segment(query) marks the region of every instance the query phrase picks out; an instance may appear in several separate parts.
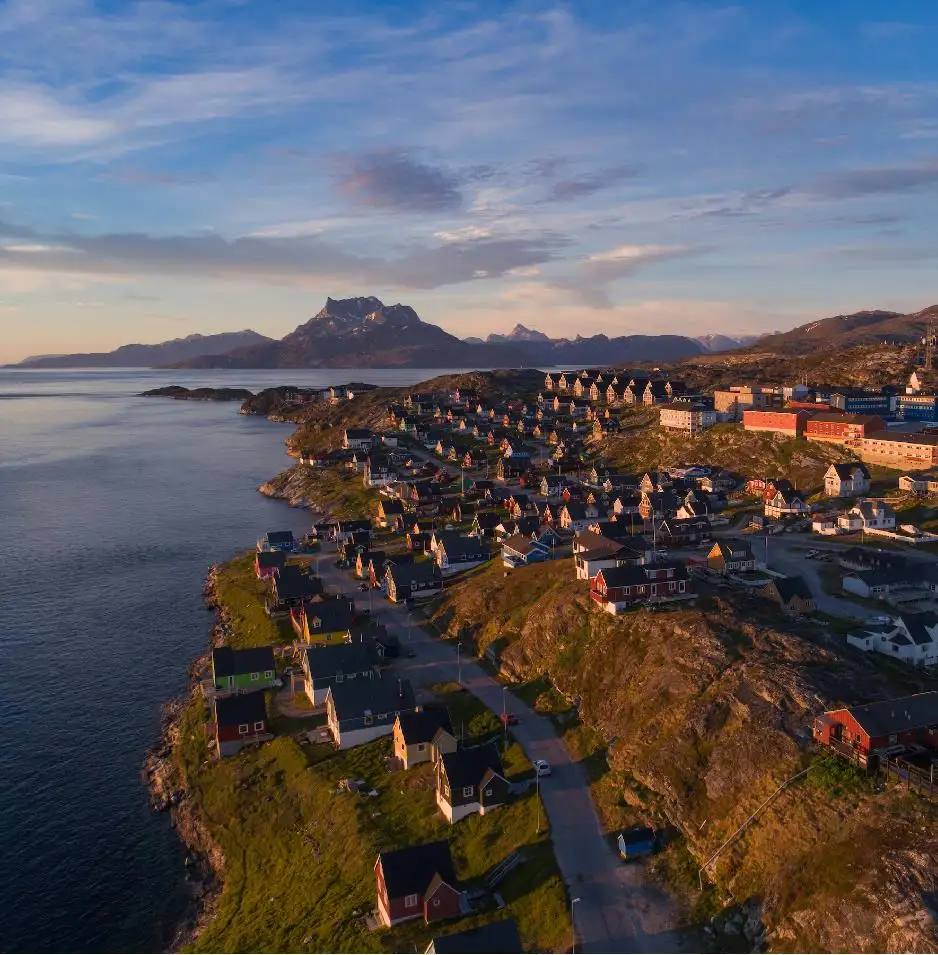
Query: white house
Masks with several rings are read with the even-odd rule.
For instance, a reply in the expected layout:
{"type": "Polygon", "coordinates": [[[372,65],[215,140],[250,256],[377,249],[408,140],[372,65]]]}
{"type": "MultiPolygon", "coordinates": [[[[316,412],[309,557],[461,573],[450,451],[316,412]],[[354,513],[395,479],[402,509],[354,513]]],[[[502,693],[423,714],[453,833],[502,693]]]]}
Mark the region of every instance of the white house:
{"type": "Polygon", "coordinates": [[[774,496],[765,502],[764,509],[765,516],[775,518],[801,517],[811,513],[811,508],[798,491],[790,491],[779,488],[774,496]]]}
{"type": "Polygon", "coordinates": [[[895,513],[889,505],[882,501],[863,500],[857,504],[845,513],[838,516],[837,525],[841,532],[848,533],[863,530],[894,530],[896,526],[896,518],[895,513]]]}
{"type": "Polygon", "coordinates": [[[689,402],[680,400],[660,405],[659,422],[660,427],[665,428],[684,431],[691,434],[695,434],[715,424],[717,420],[716,411],[689,402]]]}
{"type": "Polygon", "coordinates": [[[920,666],[938,664],[938,617],[932,614],[911,614],[894,617],[888,624],[868,625],[849,634],[846,639],[848,644],[868,652],[878,652],[920,666]]]}
{"type": "Polygon", "coordinates": [[[346,429],[343,438],[343,447],[347,449],[354,450],[366,451],[370,449],[373,442],[374,436],[373,432],[369,429],[346,429]]]}
{"type": "Polygon", "coordinates": [[[842,529],[838,525],[836,515],[828,514],[821,514],[814,518],[812,522],[812,532],[823,535],[832,536],[842,533],[842,529]]]}
{"type": "Polygon", "coordinates": [[[826,495],[830,497],[847,497],[860,495],[869,491],[870,485],[870,473],[862,463],[852,462],[853,463],[831,464],[824,477],[826,495]]]}

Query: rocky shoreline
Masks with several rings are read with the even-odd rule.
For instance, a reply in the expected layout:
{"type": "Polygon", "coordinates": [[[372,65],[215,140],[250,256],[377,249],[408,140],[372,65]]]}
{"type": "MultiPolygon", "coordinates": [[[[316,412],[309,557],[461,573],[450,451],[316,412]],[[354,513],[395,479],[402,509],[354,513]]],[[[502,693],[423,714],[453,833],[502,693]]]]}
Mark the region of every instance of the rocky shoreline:
{"type": "Polygon", "coordinates": [[[221,848],[212,838],[201,816],[201,809],[189,790],[172,753],[180,740],[183,715],[195,696],[202,693],[198,678],[208,665],[211,649],[222,644],[231,630],[223,609],[218,603],[216,591],[217,566],[210,567],[204,588],[206,606],[214,612],[209,648],[189,665],[189,686],[187,695],[166,702],[161,709],[159,743],[146,753],[142,769],[142,774],[151,808],[155,812],[169,812],[172,824],[186,849],[186,885],[192,899],[172,939],[168,951],[179,952],[193,943],[215,917],[222,888],[225,860],[221,848]]]}

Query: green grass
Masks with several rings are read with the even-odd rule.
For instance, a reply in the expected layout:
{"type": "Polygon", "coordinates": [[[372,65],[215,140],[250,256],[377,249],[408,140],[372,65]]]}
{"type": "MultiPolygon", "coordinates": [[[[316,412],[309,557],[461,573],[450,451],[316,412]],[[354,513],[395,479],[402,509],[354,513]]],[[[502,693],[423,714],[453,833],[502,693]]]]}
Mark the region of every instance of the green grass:
{"type": "Polygon", "coordinates": [[[229,643],[233,646],[241,648],[285,643],[293,641],[294,633],[288,619],[271,620],[265,612],[264,603],[270,588],[269,582],[257,579],[254,569],[254,554],[251,552],[238,557],[221,566],[218,572],[216,585],[218,601],[225,610],[234,631],[229,643]]]}

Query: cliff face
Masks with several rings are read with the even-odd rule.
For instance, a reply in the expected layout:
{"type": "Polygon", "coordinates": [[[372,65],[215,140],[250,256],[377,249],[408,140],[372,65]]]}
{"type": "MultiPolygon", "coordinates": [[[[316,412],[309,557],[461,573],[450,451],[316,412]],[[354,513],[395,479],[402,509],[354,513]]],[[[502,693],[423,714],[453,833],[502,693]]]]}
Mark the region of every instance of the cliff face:
{"type": "Polygon", "coordinates": [[[887,683],[873,663],[849,657],[832,637],[809,626],[781,623],[771,608],[747,600],[744,610],[724,601],[704,600],[702,608],[663,612],[640,611],[618,619],[590,610],[568,560],[514,571],[506,579],[501,566],[445,591],[434,621],[448,634],[473,635],[482,650],[494,644],[503,671],[520,681],[546,675],[564,698],[578,700],[580,717],[610,742],[607,761],[622,800],[681,830],[698,868],[782,782],[811,765],[811,772],[772,801],[743,838],[724,851],[711,873],[723,895],[756,911],[769,945],[778,950],[928,950],[938,942],[932,921],[925,917],[938,870],[938,838],[930,831],[935,809],[891,790],[883,792],[846,764],[819,755],[808,746],[813,716],[837,701],[880,698],[917,689],[915,679],[887,683]]]}

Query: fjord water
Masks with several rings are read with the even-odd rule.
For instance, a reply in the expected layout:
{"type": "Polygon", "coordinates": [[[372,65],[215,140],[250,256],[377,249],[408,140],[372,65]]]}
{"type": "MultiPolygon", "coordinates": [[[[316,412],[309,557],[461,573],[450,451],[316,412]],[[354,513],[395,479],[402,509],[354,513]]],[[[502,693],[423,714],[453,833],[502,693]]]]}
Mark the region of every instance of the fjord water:
{"type": "Polygon", "coordinates": [[[167,945],[185,905],[183,851],[166,817],[150,813],[139,773],[144,753],[156,740],[160,705],[185,689],[187,662],[205,649],[210,620],[200,596],[207,565],[248,546],[268,528],[309,529],[303,513],[259,496],[255,487],[288,464],[283,443],[292,428],[236,413],[238,405],[137,398],[140,391],[170,383],[258,388],[281,383],[322,385],[353,380],[405,385],[436,372],[371,370],[291,372],[0,371],[0,721],[0,910],[4,951],[154,951],[167,945]]]}

